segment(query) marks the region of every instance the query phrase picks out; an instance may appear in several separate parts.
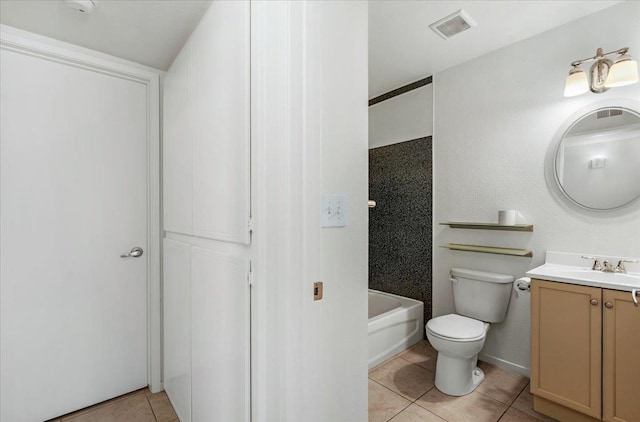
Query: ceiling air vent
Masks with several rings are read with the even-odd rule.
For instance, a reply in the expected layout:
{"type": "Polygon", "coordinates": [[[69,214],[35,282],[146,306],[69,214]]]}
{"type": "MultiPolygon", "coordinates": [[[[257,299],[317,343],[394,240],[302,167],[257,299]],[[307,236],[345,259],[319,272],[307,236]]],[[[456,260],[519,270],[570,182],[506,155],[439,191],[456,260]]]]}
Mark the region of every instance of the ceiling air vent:
{"type": "Polygon", "coordinates": [[[476,23],[467,13],[462,10],[459,10],[446,17],[430,25],[430,28],[444,39],[448,39],[476,25],[476,23]]]}

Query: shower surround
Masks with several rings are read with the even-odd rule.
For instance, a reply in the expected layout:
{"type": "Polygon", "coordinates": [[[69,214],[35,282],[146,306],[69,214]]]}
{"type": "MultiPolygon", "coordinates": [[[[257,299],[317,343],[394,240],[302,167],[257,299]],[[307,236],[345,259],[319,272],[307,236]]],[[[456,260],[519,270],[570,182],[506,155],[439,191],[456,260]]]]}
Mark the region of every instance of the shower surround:
{"type": "Polygon", "coordinates": [[[431,318],[432,266],[432,137],[429,136],[408,141],[375,148],[369,150],[369,198],[376,201],[376,207],[370,209],[369,230],[369,288],[418,300],[424,302],[424,323],[431,318]]]}

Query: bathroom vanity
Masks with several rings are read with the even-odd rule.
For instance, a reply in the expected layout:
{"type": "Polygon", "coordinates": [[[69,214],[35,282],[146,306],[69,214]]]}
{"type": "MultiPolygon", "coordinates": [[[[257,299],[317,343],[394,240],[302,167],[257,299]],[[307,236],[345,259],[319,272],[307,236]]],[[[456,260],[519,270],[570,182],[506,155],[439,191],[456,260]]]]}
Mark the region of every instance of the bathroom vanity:
{"type": "Polygon", "coordinates": [[[531,392],[534,396],[534,410],[562,421],[640,421],[640,308],[634,300],[636,289],[640,289],[640,274],[594,271],[590,267],[564,264],[576,262],[580,255],[548,253],[546,264],[526,273],[532,278],[531,289],[531,392]]]}

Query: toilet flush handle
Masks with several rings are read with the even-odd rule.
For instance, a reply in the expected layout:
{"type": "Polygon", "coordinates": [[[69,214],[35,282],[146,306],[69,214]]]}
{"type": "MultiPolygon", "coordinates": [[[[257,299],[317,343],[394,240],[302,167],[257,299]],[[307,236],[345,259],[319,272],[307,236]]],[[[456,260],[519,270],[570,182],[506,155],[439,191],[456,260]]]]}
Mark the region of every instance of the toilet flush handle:
{"type": "Polygon", "coordinates": [[[458,280],[452,277],[450,277],[449,279],[453,284],[454,282],[454,284],[458,282],[458,280]]]}

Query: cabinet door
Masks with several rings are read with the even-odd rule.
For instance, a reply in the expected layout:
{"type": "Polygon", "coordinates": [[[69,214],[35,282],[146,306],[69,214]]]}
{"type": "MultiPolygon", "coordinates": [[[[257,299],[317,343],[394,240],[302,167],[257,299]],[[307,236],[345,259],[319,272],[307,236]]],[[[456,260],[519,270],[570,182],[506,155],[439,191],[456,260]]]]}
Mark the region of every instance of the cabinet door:
{"type": "Polygon", "coordinates": [[[240,422],[250,420],[250,295],[247,277],[251,262],[246,258],[228,255],[207,249],[192,246],[191,272],[192,276],[191,306],[192,370],[192,421],[197,422],[240,422]]]}
{"type": "Polygon", "coordinates": [[[212,4],[191,38],[192,58],[192,83],[191,87],[193,168],[193,235],[217,240],[245,244],[249,243],[250,193],[250,27],[249,1],[217,1],[212,4]]]}
{"type": "Polygon", "coordinates": [[[191,274],[191,245],[165,238],[163,254],[164,258],[164,275],[163,279],[164,291],[163,297],[164,311],[164,387],[181,422],[191,422],[191,416],[191,274]]]}
{"type": "Polygon", "coordinates": [[[633,305],[631,293],[608,290],[603,291],[605,307],[603,313],[604,329],[603,362],[603,400],[604,404],[603,415],[605,421],[640,421],[640,308],[633,305]]]}
{"type": "Polygon", "coordinates": [[[601,289],[539,280],[533,280],[531,288],[532,295],[531,316],[531,393],[577,411],[600,419],[601,413],[601,341],[602,337],[601,300],[601,289]]]}

